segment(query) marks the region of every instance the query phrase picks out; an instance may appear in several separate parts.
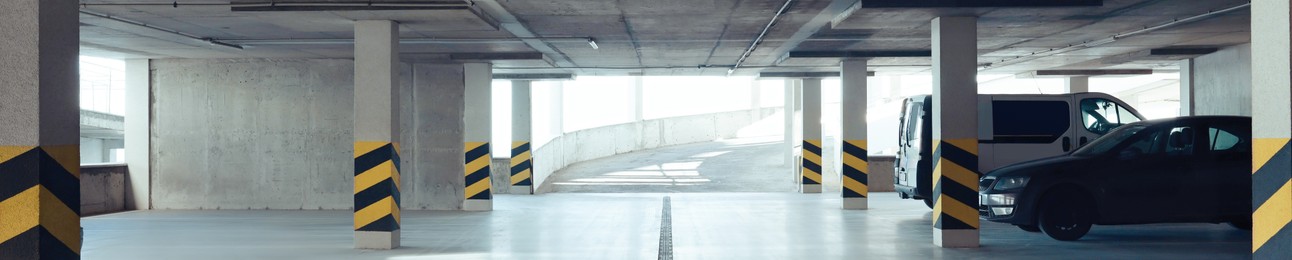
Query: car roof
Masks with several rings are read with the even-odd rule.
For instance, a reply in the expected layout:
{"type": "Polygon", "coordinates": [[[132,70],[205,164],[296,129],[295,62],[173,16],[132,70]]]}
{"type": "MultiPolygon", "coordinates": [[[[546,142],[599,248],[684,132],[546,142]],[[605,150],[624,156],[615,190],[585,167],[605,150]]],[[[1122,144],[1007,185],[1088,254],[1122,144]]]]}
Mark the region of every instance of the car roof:
{"type": "Polygon", "coordinates": [[[1161,124],[1184,123],[1197,123],[1220,122],[1251,123],[1251,117],[1243,116],[1183,116],[1181,117],[1165,118],[1142,121],[1129,124],[1130,125],[1154,125],[1161,124]]]}

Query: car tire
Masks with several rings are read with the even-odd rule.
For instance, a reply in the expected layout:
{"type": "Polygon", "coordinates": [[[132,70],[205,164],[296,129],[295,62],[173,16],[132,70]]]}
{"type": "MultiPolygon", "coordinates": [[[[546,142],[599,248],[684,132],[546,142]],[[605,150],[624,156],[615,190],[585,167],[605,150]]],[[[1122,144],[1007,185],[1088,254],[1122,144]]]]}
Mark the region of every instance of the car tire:
{"type": "Polygon", "coordinates": [[[934,207],[934,204],[931,198],[924,198],[923,201],[925,205],[931,209],[935,208],[934,207]]]}
{"type": "Polygon", "coordinates": [[[1054,239],[1062,241],[1075,241],[1084,236],[1090,229],[1094,222],[1093,205],[1087,196],[1080,196],[1078,192],[1060,191],[1047,196],[1041,206],[1039,217],[1039,227],[1042,232],[1054,239]]]}
{"type": "Polygon", "coordinates": [[[1022,230],[1029,232],[1041,232],[1041,230],[1039,226],[1035,225],[1015,225],[1022,230]]]}

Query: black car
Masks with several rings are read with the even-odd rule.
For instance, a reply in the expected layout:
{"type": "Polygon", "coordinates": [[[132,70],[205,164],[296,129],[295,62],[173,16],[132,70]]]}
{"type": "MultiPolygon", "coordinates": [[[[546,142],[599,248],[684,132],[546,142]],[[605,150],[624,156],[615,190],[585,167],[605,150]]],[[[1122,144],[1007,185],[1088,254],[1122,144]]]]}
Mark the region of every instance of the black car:
{"type": "Polygon", "coordinates": [[[1085,235],[1093,224],[1104,225],[1189,222],[1228,223],[1243,229],[1251,228],[1251,118],[1231,116],[1197,116],[1139,122],[1123,126],[1067,155],[1010,165],[985,174],[980,180],[980,215],[984,220],[1013,224],[1032,233],[1040,231],[1057,240],[1076,240],[1085,235]]]}

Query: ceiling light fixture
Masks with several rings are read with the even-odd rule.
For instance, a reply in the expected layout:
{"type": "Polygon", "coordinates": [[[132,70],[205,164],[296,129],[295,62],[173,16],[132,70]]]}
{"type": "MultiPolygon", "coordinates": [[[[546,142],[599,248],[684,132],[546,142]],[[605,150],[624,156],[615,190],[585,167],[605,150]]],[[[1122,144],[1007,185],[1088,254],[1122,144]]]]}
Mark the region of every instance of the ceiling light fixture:
{"type": "Polygon", "coordinates": [[[599,49],[599,47],[596,41],[595,42],[595,38],[589,37],[587,38],[587,42],[591,47],[593,49],[599,49]]]}

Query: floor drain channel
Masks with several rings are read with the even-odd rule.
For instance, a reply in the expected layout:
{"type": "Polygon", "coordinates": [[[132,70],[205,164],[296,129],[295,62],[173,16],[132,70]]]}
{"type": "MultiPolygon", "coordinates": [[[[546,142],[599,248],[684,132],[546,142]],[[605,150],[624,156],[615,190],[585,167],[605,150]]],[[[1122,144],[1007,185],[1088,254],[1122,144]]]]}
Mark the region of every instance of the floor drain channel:
{"type": "Polygon", "coordinates": [[[669,260],[673,259],[671,219],[671,198],[667,196],[663,198],[663,206],[661,219],[659,248],[658,259],[663,260],[669,260]]]}

